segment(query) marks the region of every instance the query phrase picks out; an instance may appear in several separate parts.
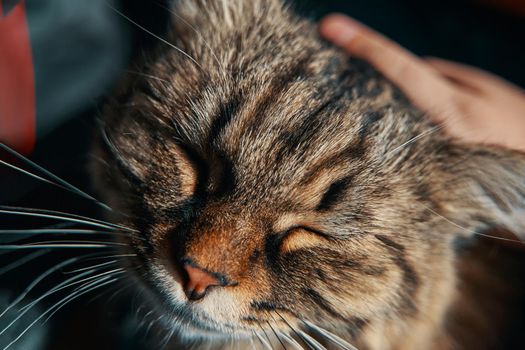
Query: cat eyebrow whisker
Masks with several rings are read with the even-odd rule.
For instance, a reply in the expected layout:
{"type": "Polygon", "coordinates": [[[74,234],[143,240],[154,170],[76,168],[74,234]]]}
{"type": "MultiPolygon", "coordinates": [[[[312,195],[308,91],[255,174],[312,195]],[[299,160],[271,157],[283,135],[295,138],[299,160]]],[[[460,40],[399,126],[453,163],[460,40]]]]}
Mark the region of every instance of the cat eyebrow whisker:
{"type": "Polygon", "coordinates": [[[432,134],[444,128],[444,126],[442,125],[437,125],[413,137],[407,141],[387,152],[385,156],[388,156],[398,151],[407,146],[424,137],[432,134]]]}
{"type": "Polygon", "coordinates": [[[484,237],[497,240],[509,242],[522,244],[525,245],[525,241],[519,239],[515,239],[497,236],[487,234],[466,228],[461,225],[456,223],[448,218],[439,213],[427,206],[425,208],[437,216],[443,219],[447,222],[456,227],[467,232],[468,233],[480,236],[480,237],[484,237]]]}
{"type": "Polygon", "coordinates": [[[203,67],[190,55],[183,50],[166,40],[147,29],[129,17],[124,14],[120,11],[112,6],[107,2],[105,2],[106,6],[107,6],[116,13],[146,33],[157,39],[163,43],[169,46],[186,57],[191,61],[198,67],[203,71],[204,71],[203,67]]]}
{"type": "Polygon", "coordinates": [[[187,26],[195,33],[196,33],[214,58],[214,59],[223,72],[225,74],[226,74],[226,70],[225,68],[218,58],[214,51],[201,33],[192,25],[182,17],[180,16],[174,11],[161,4],[156,1],[154,1],[155,4],[160,7],[166,10],[187,26]]]}
{"type": "Polygon", "coordinates": [[[323,328],[308,321],[304,320],[303,319],[303,323],[310,328],[316,331],[323,336],[328,340],[341,348],[341,349],[346,350],[358,350],[357,348],[340,337],[329,331],[323,328]]]}
{"type": "Polygon", "coordinates": [[[34,178],[68,191],[90,200],[107,210],[112,211],[113,209],[106,204],[100,201],[76,187],[27,158],[21,154],[12,149],[5,144],[0,141],[0,148],[7,152],[13,156],[21,160],[33,168],[39,171],[57,182],[54,182],[32,173],[21,168],[0,160],[0,164],[2,164],[25,174],[34,178]]]}
{"type": "Polygon", "coordinates": [[[125,72],[141,76],[155,80],[168,84],[171,82],[169,81],[156,76],[149,74],[136,71],[128,70],[124,70],[125,72]]]}
{"type": "Polygon", "coordinates": [[[120,225],[114,224],[108,222],[87,217],[74,214],[57,211],[31,208],[24,208],[0,205],[0,213],[6,214],[19,215],[31,216],[51,219],[55,219],[70,222],[103,228],[111,230],[116,230],[120,229],[126,231],[138,233],[139,231],[120,225]]]}

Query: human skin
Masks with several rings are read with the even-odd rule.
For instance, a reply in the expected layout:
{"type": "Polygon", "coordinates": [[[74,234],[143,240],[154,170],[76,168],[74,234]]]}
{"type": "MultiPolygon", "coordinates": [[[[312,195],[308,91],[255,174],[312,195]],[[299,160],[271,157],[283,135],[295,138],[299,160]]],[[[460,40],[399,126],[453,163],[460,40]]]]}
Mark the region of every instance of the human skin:
{"type": "Polygon", "coordinates": [[[326,39],[343,48],[352,56],[366,60],[390,80],[400,87],[413,103],[428,114],[434,121],[441,124],[446,132],[467,142],[493,144],[525,152],[525,91],[495,75],[473,67],[437,58],[420,58],[379,33],[344,15],[332,14],[321,20],[320,32],[326,39]]]}

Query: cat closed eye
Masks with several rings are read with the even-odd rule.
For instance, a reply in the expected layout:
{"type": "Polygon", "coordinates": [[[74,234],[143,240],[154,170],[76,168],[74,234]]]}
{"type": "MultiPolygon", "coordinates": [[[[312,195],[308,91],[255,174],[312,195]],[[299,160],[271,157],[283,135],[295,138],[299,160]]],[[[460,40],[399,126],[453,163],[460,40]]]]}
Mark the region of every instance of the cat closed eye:
{"type": "Polygon", "coordinates": [[[313,248],[327,243],[328,239],[326,235],[316,230],[311,229],[307,227],[302,227],[300,226],[289,229],[284,235],[280,243],[280,249],[281,253],[287,253],[292,252],[303,249],[313,248]]]}

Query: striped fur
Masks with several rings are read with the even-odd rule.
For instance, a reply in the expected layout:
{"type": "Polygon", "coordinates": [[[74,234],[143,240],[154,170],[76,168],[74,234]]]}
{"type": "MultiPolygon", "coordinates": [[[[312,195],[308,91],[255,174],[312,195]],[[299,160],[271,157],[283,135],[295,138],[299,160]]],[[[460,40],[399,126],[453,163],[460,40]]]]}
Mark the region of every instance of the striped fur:
{"type": "MultiPolygon", "coordinates": [[[[365,63],[350,58],[320,39],[313,24],[297,17],[277,0],[183,0],[175,7],[170,41],[186,54],[162,43],[139,67],[145,75],[125,81],[103,112],[102,131],[94,150],[108,165],[93,164],[93,174],[108,202],[127,215],[114,218],[140,230],[147,241],[132,242],[141,258],[134,262],[142,272],[140,281],[150,289],[156,304],[161,306],[169,325],[200,336],[213,333],[248,335],[272,322],[274,328],[291,334],[283,318],[299,329],[305,319],[337,334],[362,349],[471,349],[448,325],[461,294],[457,269],[458,253],[453,244],[458,239],[473,240],[474,233],[498,226],[524,236],[525,155],[488,146],[463,145],[445,136],[403,97],[400,92],[365,63]],[[214,288],[199,303],[187,303],[181,287],[180,261],[188,258],[206,270],[217,272],[232,282],[228,287],[214,288]]],[[[476,321],[463,331],[477,333],[476,321]]]]}

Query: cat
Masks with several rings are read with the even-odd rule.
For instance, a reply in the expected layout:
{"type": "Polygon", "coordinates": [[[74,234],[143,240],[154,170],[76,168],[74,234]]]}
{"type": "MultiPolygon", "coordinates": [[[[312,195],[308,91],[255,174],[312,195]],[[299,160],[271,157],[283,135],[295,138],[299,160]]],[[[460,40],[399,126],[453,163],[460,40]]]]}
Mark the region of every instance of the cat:
{"type": "Polygon", "coordinates": [[[269,343],[310,348],[411,349],[468,349],[497,348],[498,334],[490,334],[492,316],[479,304],[466,305],[463,300],[470,295],[461,284],[468,280],[457,265],[462,245],[495,228],[525,238],[525,154],[487,145],[464,144],[443,134],[439,125],[432,124],[400,91],[364,62],[351,58],[319,37],[315,24],[299,17],[279,0],[181,0],[174,6],[171,33],[139,64],[141,75],[127,78],[104,108],[93,149],[92,175],[102,199],[114,209],[113,222],[132,228],[134,233],[118,239],[129,246],[136,257],[128,257],[129,276],[144,293],[166,329],[188,341],[233,337],[241,342],[264,333],[281,335],[269,343]]]}

